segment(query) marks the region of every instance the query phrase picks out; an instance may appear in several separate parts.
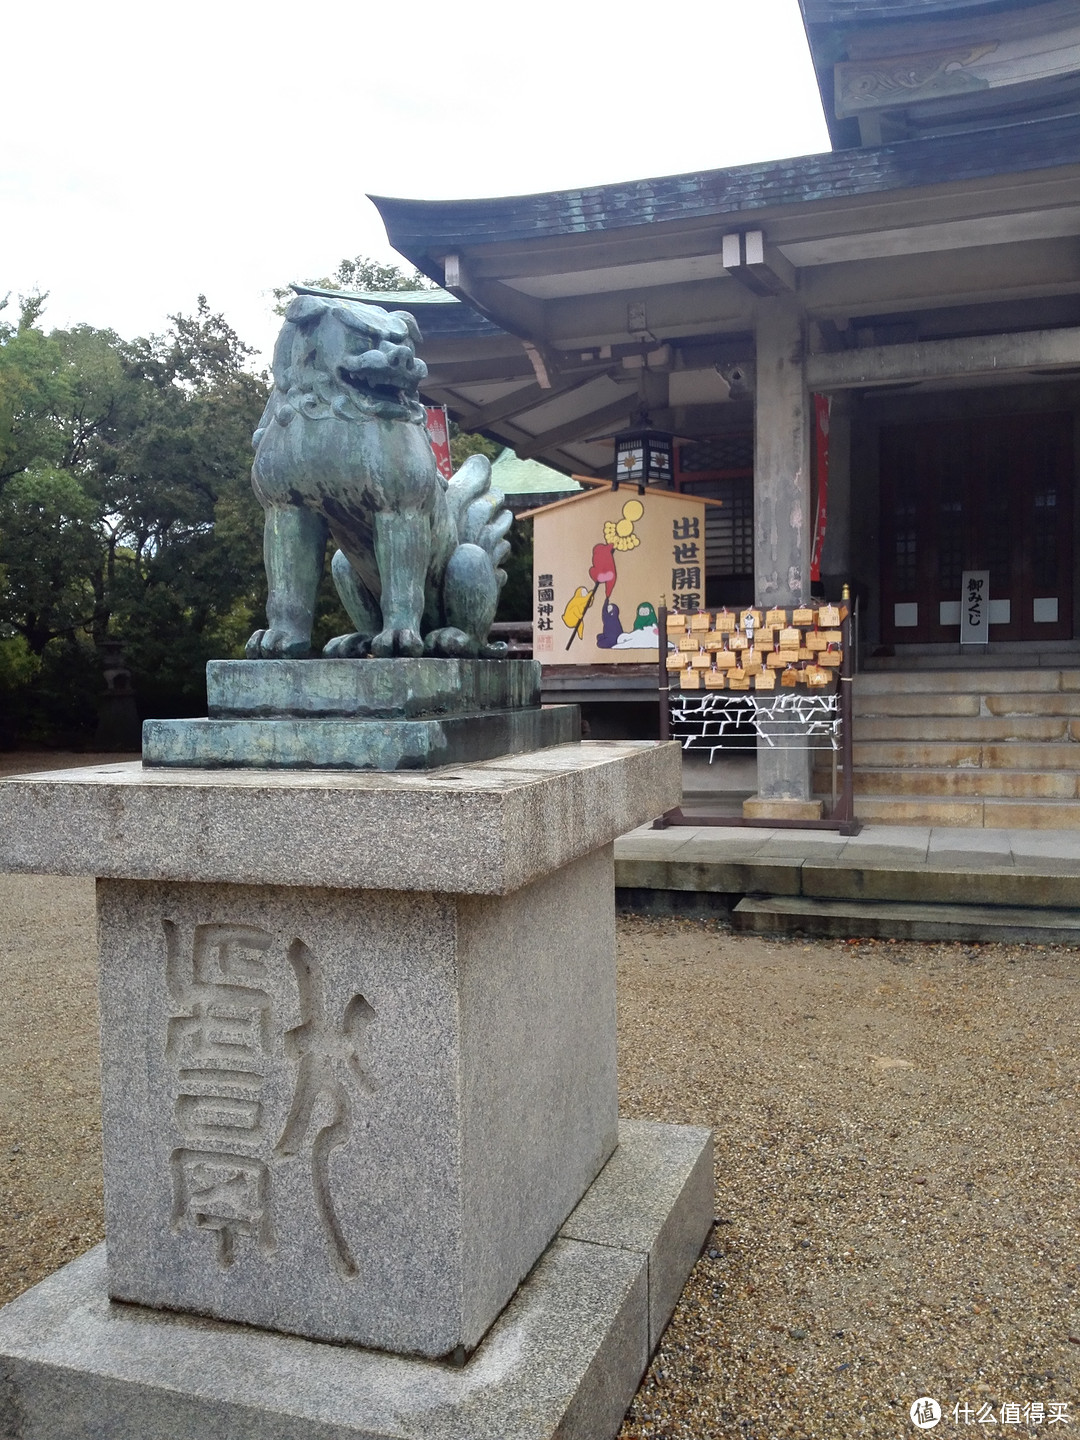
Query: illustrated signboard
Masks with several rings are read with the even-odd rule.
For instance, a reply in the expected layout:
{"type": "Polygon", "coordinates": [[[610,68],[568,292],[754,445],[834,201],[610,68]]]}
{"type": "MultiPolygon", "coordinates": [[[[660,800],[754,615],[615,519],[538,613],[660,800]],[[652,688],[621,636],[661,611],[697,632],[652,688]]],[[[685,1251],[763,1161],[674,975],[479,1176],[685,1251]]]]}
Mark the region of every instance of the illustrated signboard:
{"type": "Polygon", "coordinates": [[[591,491],[534,512],[534,656],[547,664],[649,663],[658,659],[657,611],[665,596],[669,608],[697,612],[705,600],[705,502],[694,496],[624,487],[591,491]]]}

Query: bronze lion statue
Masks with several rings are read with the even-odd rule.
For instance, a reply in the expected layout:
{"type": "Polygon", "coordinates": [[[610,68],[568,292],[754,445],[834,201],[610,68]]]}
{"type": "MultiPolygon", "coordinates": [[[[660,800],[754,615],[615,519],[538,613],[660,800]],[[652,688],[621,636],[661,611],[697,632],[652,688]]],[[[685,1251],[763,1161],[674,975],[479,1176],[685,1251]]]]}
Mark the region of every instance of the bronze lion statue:
{"type": "Polygon", "coordinates": [[[425,428],[425,413],[417,391],[428,370],[414,351],[421,334],[411,314],[387,311],[341,294],[296,287],[273,355],[273,390],[254,438],[253,487],[265,510],[264,555],[268,582],[267,627],[252,634],[245,651],[250,659],[309,655],[315,604],[328,538],[335,543],[332,577],[355,631],[332,639],[322,653],[335,657],[404,656],[495,657],[507,647],[487,642],[505,573],[500,567],[510,549],[506,536],[512,520],[500,493],[491,489],[491,464],[485,457],[471,456],[448,483],[440,476],[425,428]]]}

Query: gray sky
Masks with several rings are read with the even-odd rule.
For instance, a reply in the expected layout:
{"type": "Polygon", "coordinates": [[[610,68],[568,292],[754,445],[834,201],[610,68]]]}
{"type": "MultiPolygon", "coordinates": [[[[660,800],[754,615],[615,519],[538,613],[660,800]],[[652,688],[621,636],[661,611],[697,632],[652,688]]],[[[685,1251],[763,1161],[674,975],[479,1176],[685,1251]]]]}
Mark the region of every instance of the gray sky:
{"type": "Polygon", "coordinates": [[[169,313],[192,310],[200,292],[253,344],[267,350],[278,322],[271,313],[273,286],[331,272],[342,257],[363,254],[395,260],[367,192],[432,199],[527,193],[717,167],[829,148],[795,0],[652,0],[547,0],[540,6],[476,0],[415,0],[411,5],[187,0],[180,6],[145,0],[39,0],[11,7],[5,21],[4,121],[0,133],[0,294],[49,290],[46,325],[107,325],[127,337],[164,329],[169,313]]]}

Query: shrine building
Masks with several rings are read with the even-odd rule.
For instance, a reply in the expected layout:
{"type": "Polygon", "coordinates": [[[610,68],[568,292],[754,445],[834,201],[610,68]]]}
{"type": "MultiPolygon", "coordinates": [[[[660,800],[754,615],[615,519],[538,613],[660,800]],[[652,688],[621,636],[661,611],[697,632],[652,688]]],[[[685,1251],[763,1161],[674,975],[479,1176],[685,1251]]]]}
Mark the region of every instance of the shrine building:
{"type": "MultiPolygon", "coordinates": [[[[706,559],[702,604],[796,605],[851,585],[858,602],[862,692],[934,693],[934,674],[991,676],[963,681],[983,719],[996,688],[1025,691],[1069,692],[1080,663],[1080,596],[1075,499],[1080,412],[1080,0],[799,0],[834,149],[821,154],[547,194],[441,202],[376,197],[392,246],[441,288],[393,298],[418,316],[430,375],[424,393],[461,423],[563,473],[602,479],[615,475],[612,436],[637,426],[674,438],[668,488],[719,502],[705,511],[706,559]],[[986,643],[962,643],[963,585],[970,574],[989,575],[986,643]]],[[[862,786],[867,818],[950,820],[935,807],[966,798],[935,777],[907,795],[862,786]]],[[[984,789],[952,823],[979,824],[1018,822],[1040,795],[1021,780],[1002,796],[984,789]]],[[[1080,791],[1070,776],[1053,795],[1057,817],[1030,824],[1080,824],[1080,791]]],[[[809,794],[808,771],[789,778],[792,797],[809,794]]],[[[1005,724],[1000,739],[1024,741],[1024,726],[1005,724]]],[[[1059,767],[1048,755],[1032,772],[1059,767]]]]}

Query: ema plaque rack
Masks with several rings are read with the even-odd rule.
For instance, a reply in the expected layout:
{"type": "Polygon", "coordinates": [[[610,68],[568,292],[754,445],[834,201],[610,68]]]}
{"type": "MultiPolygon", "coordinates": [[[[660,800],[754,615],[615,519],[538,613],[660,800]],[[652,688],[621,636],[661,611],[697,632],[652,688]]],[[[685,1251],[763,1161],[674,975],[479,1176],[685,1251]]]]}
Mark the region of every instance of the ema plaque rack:
{"type": "Polygon", "coordinates": [[[704,610],[691,613],[659,609],[660,739],[677,739],[686,752],[708,753],[710,764],[718,751],[745,749],[748,737],[771,749],[807,748],[829,751],[832,759],[832,807],[828,818],[816,820],[766,820],[697,814],[687,817],[677,808],[654,822],[659,829],[672,825],[763,825],[838,829],[842,834],[855,834],[860,827],[854,817],[851,724],[852,649],[849,594],[846,585],[842,605],[704,610]]]}

